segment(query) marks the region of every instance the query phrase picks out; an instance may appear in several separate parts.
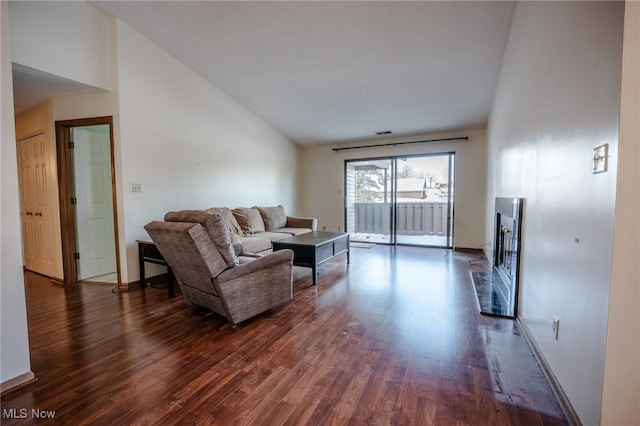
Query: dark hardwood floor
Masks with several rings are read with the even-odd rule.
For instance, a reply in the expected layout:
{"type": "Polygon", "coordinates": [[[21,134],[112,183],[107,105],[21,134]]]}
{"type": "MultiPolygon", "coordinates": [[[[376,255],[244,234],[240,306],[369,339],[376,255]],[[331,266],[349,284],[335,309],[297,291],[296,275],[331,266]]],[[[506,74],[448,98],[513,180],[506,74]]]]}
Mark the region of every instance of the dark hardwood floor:
{"type": "Polygon", "coordinates": [[[344,254],[320,267],[318,287],[311,286],[311,270],[295,267],[294,301],[232,328],[218,315],[190,307],[180,295],[168,300],[165,289],[153,288],[114,295],[108,286],[86,285],[64,289],[35,274],[26,273],[26,286],[32,369],[38,381],[2,395],[2,424],[159,424],[322,425],[326,424],[555,425],[568,423],[515,321],[479,315],[469,271],[486,269],[486,263],[469,263],[472,255],[426,248],[377,246],[370,249],[352,248],[350,265],[345,264],[344,254]],[[35,419],[32,410],[55,412],[54,420],[35,419]],[[27,419],[9,419],[23,410],[27,419]]]}

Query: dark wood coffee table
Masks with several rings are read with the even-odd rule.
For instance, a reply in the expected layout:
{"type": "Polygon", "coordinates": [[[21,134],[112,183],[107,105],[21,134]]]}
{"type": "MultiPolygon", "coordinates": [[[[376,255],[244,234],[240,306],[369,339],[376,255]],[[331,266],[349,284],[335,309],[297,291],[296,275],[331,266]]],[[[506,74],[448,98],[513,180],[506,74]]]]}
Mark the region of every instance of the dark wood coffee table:
{"type": "Polygon", "coordinates": [[[349,234],[332,232],[316,231],[272,242],[273,251],[285,249],[291,249],[294,253],[293,264],[297,266],[308,267],[312,268],[313,278],[313,285],[317,285],[317,267],[322,263],[345,252],[347,256],[347,263],[349,263],[349,234]]]}

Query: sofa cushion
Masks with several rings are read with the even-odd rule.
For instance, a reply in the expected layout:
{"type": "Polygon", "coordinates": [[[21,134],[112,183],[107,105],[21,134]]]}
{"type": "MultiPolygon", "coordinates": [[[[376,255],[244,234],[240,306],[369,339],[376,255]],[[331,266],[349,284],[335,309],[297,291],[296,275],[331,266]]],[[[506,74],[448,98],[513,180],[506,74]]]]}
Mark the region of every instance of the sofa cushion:
{"type": "Polygon", "coordinates": [[[213,213],[207,213],[202,211],[192,210],[181,210],[183,211],[168,212],[164,218],[166,222],[176,222],[199,223],[204,227],[219,252],[229,267],[233,267],[239,264],[232,243],[226,224],[220,215],[213,213]]]}
{"type": "Polygon", "coordinates": [[[230,233],[231,241],[232,245],[235,244],[241,244],[240,235],[234,233],[230,233]]]}
{"type": "Polygon", "coordinates": [[[253,234],[257,232],[265,232],[265,226],[261,216],[259,210],[255,208],[246,208],[240,207],[232,210],[233,214],[241,228],[243,233],[249,235],[253,234]]]}
{"type": "Polygon", "coordinates": [[[271,240],[265,237],[255,236],[246,236],[240,237],[244,252],[253,253],[259,253],[271,249],[271,240]]]}
{"type": "Polygon", "coordinates": [[[243,256],[239,256],[239,260],[240,264],[243,264],[248,263],[255,260],[255,258],[253,257],[243,256]]]}
{"type": "Polygon", "coordinates": [[[281,240],[287,238],[289,238],[293,235],[288,233],[274,232],[261,232],[259,233],[253,234],[253,236],[257,236],[265,238],[267,238],[271,241],[281,240]]]}
{"type": "Polygon", "coordinates": [[[295,236],[311,232],[313,231],[309,228],[298,228],[288,227],[284,227],[273,231],[275,233],[282,233],[288,235],[295,236]]]}
{"type": "Polygon", "coordinates": [[[287,217],[283,205],[279,205],[274,207],[256,207],[260,213],[264,223],[266,231],[272,231],[281,228],[285,227],[287,223],[287,217]]]}
{"type": "MultiPolygon", "coordinates": [[[[207,213],[212,214],[216,214],[220,215],[225,222],[230,233],[242,236],[243,232],[233,213],[230,208],[224,207],[213,207],[204,211],[207,213]]],[[[236,240],[231,242],[237,242],[236,240]]]]}

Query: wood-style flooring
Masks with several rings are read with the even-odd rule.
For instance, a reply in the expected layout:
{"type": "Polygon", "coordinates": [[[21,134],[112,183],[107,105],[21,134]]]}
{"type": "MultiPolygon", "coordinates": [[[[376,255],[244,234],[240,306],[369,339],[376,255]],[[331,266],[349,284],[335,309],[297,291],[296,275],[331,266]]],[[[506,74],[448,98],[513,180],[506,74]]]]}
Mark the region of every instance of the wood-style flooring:
{"type": "Polygon", "coordinates": [[[320,266],[318,287],[311,286],[311,269],[295,268],[293,302],[231,328],[221,316],[189,306],[180,295],[168,300],[165,288],[150,288],[117,294],[106,286],[84,285],[64,289],[35,274],[26,273],[26,287],[32,370],[38,381],[2,395],[2,424],[122,425],[133,424],[341,425],[559,425],[568,423],[519,329],[513,320],[479,315],[469,271],[486,269],[486,262],[469,262],[473,255],[437,249],[377,246],[351,249],[351,263],[346,266],[344,254],[320,266]],[[55,419],[47,421],[35,418],[33,409],[55,414],[55,419]],[[25,419],[10,419],[26,412],[25,419]]]}

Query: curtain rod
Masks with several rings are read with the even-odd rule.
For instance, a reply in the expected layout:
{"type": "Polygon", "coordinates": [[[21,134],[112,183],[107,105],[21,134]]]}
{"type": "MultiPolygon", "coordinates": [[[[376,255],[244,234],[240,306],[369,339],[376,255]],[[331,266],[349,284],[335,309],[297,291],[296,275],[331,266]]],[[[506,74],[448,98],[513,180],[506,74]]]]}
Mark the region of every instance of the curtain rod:
{"type": "Polygon", "coordinates": [[[459,140],[467,140],[470,138],[467,136],[463,137],[446,138],[438,139],[434,139],[417,141],[399,142],[371,145],[355,146],[351,147],[335,148],[331,149],[335,152],[345,150],[359,149],[389,146],[395,146],[399,145],[412,144],[434,142],[450,141],[459,140]]]}

